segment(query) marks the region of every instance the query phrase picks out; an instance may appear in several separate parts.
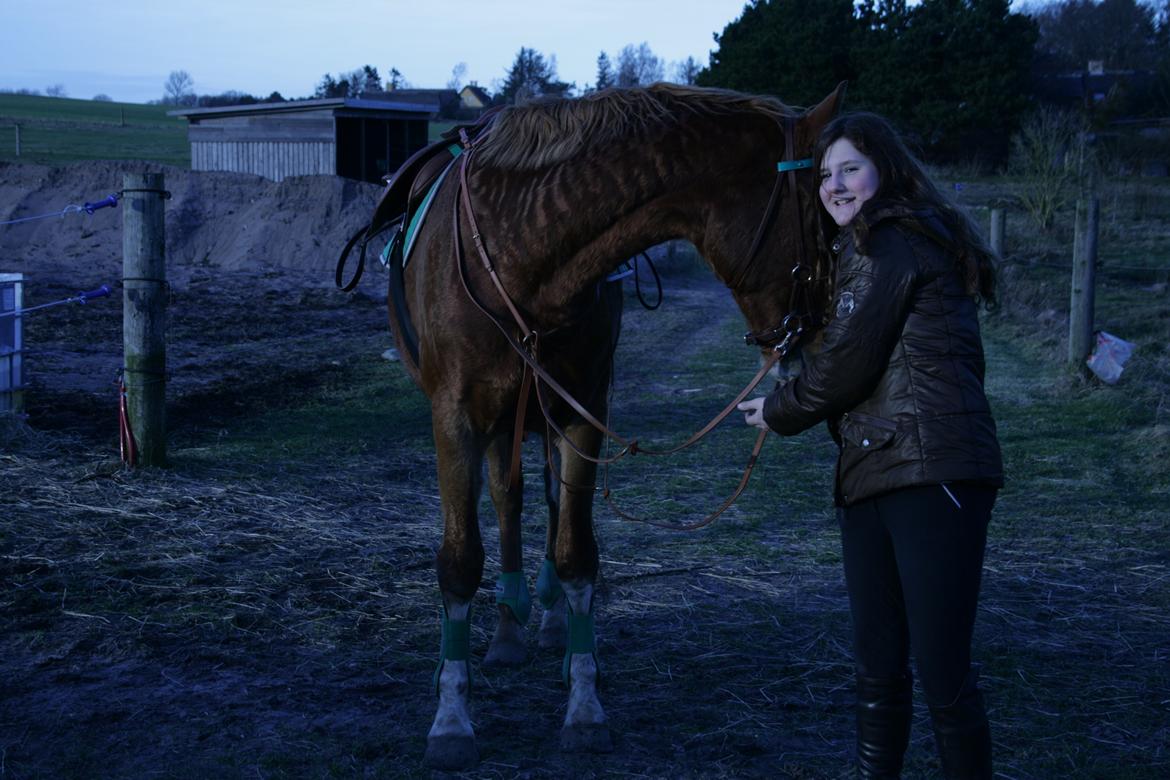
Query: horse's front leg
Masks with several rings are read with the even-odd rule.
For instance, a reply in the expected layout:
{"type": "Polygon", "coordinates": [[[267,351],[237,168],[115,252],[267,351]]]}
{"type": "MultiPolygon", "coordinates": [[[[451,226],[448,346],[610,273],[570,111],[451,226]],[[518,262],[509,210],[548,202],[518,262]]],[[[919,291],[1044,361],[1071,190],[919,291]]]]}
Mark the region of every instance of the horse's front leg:
{"type": "MultiPolygon", "coordinates": [[[[562,749],[606,752],[613,748],[605,714],[597,694],[599,672],[593,621],[593,599],[598,563],[598,553],[592,522],[592,505],[597,465],[578,455],[566,441],[560,445],[563,466],[560,499],[560,518],[556,548],[556,567],[568,609],[568,639],[562,672],[569,687],[568,707],[561,734],[562,749]]],[[[582,420],[565,427],[565,433],[583,452],[596,456],[600,449],[601,434],[582,420]]]]}
{"type": "Polygon", "coordinates": [[[523,570],[521,527],[523,480],[520,474],[515,485],[510,484],[513,444],[511,431],[506,431],[493,438],[487,450],[489,489],[497,515],[499,527],[501,571],[496,584],[497,627],[484,660],[484,666],[506,666],[523,664],[528,657],[523,630],[531,611],[531,597],[523,570]]]}
{"type": "Polygon", "coordinates": [[[425,760],[430,767],[455,770],[469,768],[479,761],[469,710],[471,680],[470,657],[470,606],[482,578],[484,551],[478,527],[476,507],[482,486],[482,450],[464,414],[453,405],[433,404],[432,414],[438,466],[440,497],[444,524],[443,539],[437,558],[437,571],[443,603],[441,650],[435,682],[439,699],[437,711],[428,736],[425,760]]]}

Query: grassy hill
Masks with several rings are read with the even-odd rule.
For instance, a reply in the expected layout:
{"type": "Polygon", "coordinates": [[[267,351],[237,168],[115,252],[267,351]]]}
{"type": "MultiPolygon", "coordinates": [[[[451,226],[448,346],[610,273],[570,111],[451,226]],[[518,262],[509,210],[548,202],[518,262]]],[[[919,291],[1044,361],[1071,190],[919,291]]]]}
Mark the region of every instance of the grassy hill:
{"type": "Polygon", "coordinates": [[[184,119],[166,116],[170,107],[162,106],[22,95],[0,94],[0,161],[30,162],[52,164],[98,159],[128,159],[152,161],[185,167],[190,165],[190,152],[184,119]],[[16,154],[16,125],[20,126],[20,156],[16,154]]]}

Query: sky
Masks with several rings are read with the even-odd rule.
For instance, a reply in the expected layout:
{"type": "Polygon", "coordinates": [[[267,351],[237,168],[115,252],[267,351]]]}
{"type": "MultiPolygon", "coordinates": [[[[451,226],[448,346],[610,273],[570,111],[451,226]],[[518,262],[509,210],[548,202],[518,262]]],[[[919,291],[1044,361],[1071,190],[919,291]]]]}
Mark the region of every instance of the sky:
{"type": "Polygon", "coordinates": [[[372,64],[383,78],[395,67],[413,88],[445,88],[458,62],[467,64],[463,83],[475,82],[489,90],[504,77],[522,45],[556,59],[558,77],[581,88],[595,81],[598,54],[604,50],[615,64],[621,48],[646,42],[672,73],[672,64],[693,56],[703,67],[716,45],[712,37],[740,15],[747,0],[192,0],[183,3],[172,0],[0,0],[0,90],[64,88],[65,97],[89,99],[100,93],[120,102],[143,103],[161,98],[170,72],[185,69],[192,77],[196,94],[217,94],[233,89],[263,97],[277,90],[286,98],[310,96],[326,72],[335,75],[372,64]]]}

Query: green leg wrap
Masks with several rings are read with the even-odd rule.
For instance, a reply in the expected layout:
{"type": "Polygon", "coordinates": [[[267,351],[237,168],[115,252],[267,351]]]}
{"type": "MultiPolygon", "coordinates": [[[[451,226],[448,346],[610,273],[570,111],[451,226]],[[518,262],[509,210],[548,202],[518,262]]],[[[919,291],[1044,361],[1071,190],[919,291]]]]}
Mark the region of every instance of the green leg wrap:
{"type": "Polygon", "coordinates": [[[439,687],[439,680],[445,661],[462,661],[467,662],[469,686],[471,682],[470,651],[470,608],[467,620],[455,620],[449,619],[444,606],[442,611],[441,626],[441,641],[440,658],[434,676],[434,688],[437,695],[439,687]]]}
{"type": "Polygon", "coordinates": [[[564,593],[555,569],[555,565],[553,561],[546,558],[543,562],[536,581],[537,594],[541,603],[545,610],[551,609],[564,593]]]}
{"type": "Polygon", "coordinates": [[[569,686],[571,660],[574,654],[590,653],[597,663],[593,614],[576,615],[570,608],[568,616],[568,637],[566,651],[562,667],[562,678],[564,685],[569,686]]]}
{"type": "Polygon", "coordinates": [[[526,625],[530,615],[532,601],[523,572],[502,572],[498,578],[495,591],[495,602],[509,607],[515,618],[522,626],[526,625]]]}

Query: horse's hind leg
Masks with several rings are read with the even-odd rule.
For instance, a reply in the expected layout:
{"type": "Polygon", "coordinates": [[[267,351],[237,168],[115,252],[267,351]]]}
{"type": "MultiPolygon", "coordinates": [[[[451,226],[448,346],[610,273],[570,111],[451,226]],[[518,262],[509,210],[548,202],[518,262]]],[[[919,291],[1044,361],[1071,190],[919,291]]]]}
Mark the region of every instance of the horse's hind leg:
{"type": "Polygon", "coordinates": [[[436,404],[432,410],[444,528],[443,539],[437,558],[437,570],[444,610],[440,663],[436,676],[439,704],[427,741],[426,763],[434,768],[455,770],[469,768],[477,763],[478,757],[468,704],[471,681],[470,666],[470,607],[482,577],[484,552],[477,521],[476,506],[482,485],[482,451],[463,415],[457,411],[446,413],[436,404]]]}
{"type": "MultiPolygon", "coordinates": [[[[567,638],[567,620],[564,593],[556,573],[555,563],[556,543],[559,524],[559,498],[560,482],[555,471],[560,466],[557,462],[546,462],[542,471],[548,514],[545,553],[537,579],[536,588],[538,597],[544,609],[537,642],[542,649],[564,649],[567,638]]],[[[550,461],[554,453],[550,452],[550,461]]]]}
{"type": "MultiPolygon", "coordinates": [[[[598,554],[591,517],[596,470],[595,464],[579,456],[565,441],[561,443],[563,481],[560,498],[560,522],[557,535],[556,566],[568,607],[568,644],[562,671],[569,686],[569,700],[560,742],[563,749],[605,752],[613,749],[605,714],[597,695],[598,670],[593,622],[593,599],[598,563],[598,554]]],[[[582,451],[594,455],[600,451],[601,434],[582,420],[566,427],[566,433],[582,451]]]]}
{"type": "Polygon", "coordinates": [[[488,448],[489,489],[498,518],[500,543],[501,573],[496,585],[496,599],[498,615],[497,627],[484,660],[484,666],[500,666],[519,665],[525,662],[528,656],[523,630],[530,614],[531,598],[523,570],[521,528],[523,482],[522,476],[514,487],[509,485],[512,456],[512,433],[506,432],[494,437],[488,448]]]}

